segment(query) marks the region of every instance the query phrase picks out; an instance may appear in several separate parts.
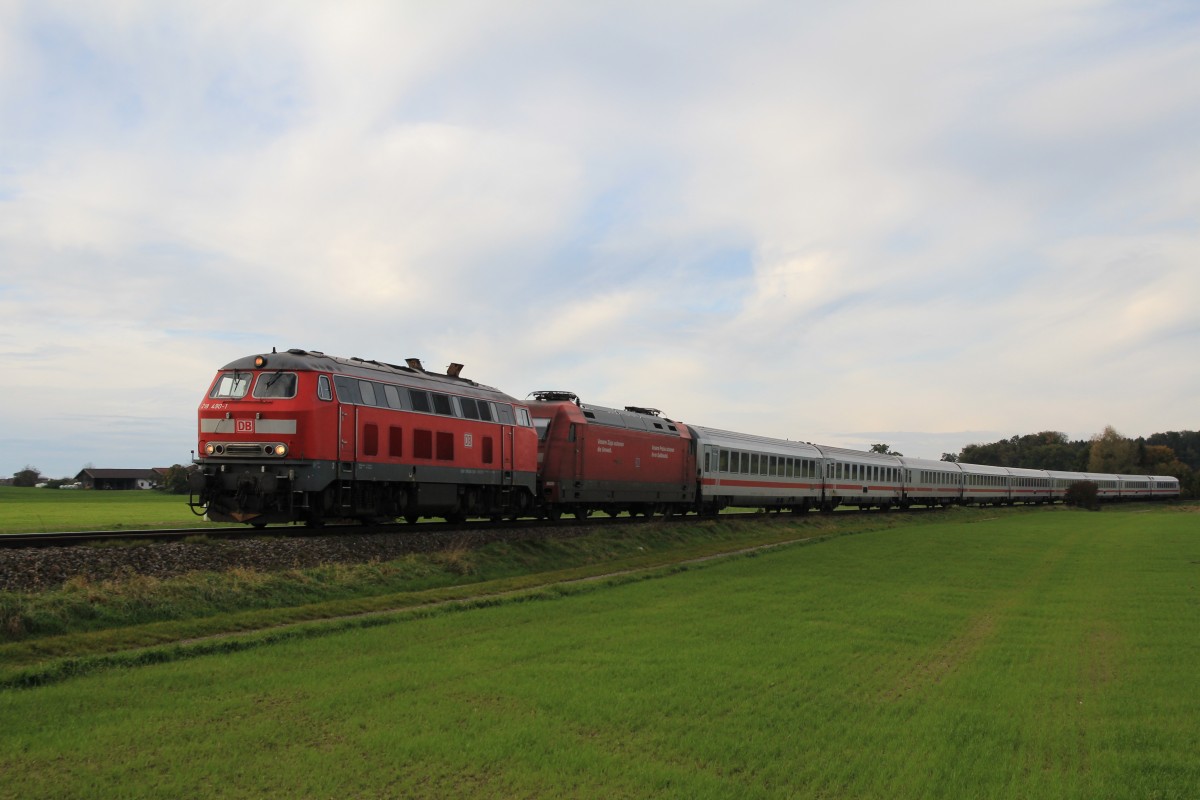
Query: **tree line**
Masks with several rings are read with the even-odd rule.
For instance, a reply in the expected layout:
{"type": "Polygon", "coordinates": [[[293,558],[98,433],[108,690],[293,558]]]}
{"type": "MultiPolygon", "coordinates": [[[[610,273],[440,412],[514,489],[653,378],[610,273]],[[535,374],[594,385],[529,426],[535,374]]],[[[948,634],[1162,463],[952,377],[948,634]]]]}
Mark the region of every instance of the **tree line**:
{"type": "Polygon", "coordinates": [[[1015,436],[992,443],[967,445],[957,454],[943,454],[942,460],[1003,467],[1117,474],[1165,475],[1179,478],[1184,496],[1200,497],[1200,431],[1156,433],[1149,437],[1128,438],[1109,425],[1104,430],[1087,440],[1069,440],[1064,433],[1051,431],[1015,436]]]}

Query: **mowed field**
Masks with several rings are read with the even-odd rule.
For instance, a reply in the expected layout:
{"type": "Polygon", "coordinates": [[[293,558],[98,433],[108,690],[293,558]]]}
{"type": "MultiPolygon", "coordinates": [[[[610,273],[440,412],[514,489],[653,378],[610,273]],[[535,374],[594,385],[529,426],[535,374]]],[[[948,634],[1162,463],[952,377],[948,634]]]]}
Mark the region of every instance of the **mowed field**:
{"type": "Polygon", "coordinates": [[[1200,520],[1194,509],[1107,510],[1097,514],[1062,510],[974,513],[962,520],[919,523],[655,572],[650,579],[574,586],[523,600],[146,666],[101,671],[37,688],[0,690],[0,797],[447,797],[1190,798],[1200,786],[1200,520]]]}
{"type": "Polygon", "coordinates": [[[95,530],[209,527],[215,525],[195,515],[187,505],[187,496],[170,494],[150,490],[108,491],[46,489],[0,486],[0,534],[95,530]]]}

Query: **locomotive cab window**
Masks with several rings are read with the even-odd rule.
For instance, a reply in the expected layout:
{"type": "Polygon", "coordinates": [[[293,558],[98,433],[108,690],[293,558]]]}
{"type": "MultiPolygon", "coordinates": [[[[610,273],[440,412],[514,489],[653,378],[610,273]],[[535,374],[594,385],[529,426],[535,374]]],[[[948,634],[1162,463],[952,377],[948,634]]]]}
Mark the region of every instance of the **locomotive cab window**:
{"type": "Polygon", "coordinates": [[[297,377],[295,373],[276,372],[261,374],[255,384],[253,394],[254,398],[280,398],[285,399],[295,397],[297,392],[297,377]]]}
{"type": "Polygon", "coordinates": [[[248,392],[253,375],[249,372],[242,373],[236,372],[223,374],[210,392],[210,398],[222,398],[239,399],[245,396],[248,392]]]}
{"type": "Polygon", "coordinates": [[[317,391],[318,399],[324,401],[329,401],[333,399],[332,387],[328,375],[320,375],[318,379],[318,387],[317,391]]]}

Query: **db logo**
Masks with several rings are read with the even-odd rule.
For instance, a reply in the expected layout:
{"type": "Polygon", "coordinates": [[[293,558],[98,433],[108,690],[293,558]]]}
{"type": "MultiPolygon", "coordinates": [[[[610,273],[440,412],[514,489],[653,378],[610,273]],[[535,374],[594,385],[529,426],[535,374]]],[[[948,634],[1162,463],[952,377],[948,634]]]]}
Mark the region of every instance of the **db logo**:
{"type": "Polygon", "coordinates": [[[238,419],[236,422],[236,433],[254,433],[254,421],[249,419],[238,419]]]}
{"type": "Polygon", "coordinates": [[[464,448],[473,448],[473,434],[469,433],[463,433],[463,444],[464,448]]]}

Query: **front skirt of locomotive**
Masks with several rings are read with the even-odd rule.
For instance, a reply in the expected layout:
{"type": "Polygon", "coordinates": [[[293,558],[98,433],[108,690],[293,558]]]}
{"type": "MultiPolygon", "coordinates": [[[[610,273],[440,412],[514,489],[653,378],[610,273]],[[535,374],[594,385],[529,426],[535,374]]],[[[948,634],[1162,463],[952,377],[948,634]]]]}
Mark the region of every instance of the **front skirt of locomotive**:
{"type": "Polygon", "coordinates": [[[194,508],[204,508],[206,518],[214,522],[247,523],[257,525],[286,523],[306,519],[308,510],[307,498],[325,488],[332,481],[333,466],[303,462],[260,464],[233,463],[205,460],[197,462],[198,467],[189,478],[194,508]]]}

